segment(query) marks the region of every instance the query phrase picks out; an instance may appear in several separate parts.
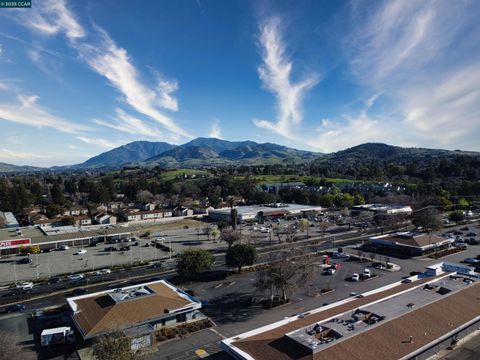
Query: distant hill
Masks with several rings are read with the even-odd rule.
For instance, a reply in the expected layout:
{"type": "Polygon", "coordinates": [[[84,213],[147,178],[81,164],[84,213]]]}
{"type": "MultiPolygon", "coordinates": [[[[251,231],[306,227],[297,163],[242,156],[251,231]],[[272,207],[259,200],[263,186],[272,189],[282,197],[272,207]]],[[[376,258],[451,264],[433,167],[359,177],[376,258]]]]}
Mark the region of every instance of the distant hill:
{"type": "Polygon", "coordinates": [[[118,167],[128,163],[143,161],[154,156],[172,149],[176,146],[174,145],[162,142],[135,141],[100,154],[89,159],[83,163],[71,166],[70,168],[87,169],[106,167],[118,167]]]}
{"type": "Polygon", "coordinates": [[[349,177],[358,179],[389,178],[405,175],[425,177],[424,171],[428,170],[435,172],[437,176],[460,177],[469,177],[476,178],[478,174],[470,172],[480,164],[480,153],[456,150],[454,151],[437,149],[415,148],[407,148],[379,143],[366,143],[351,148],[322,156],[312,161],[310,166],[312,173],[329,177],[349,177]],[[459,163],[464,164],[459,167],[459,163]]]}
{"type": "Polygon", "coordinates": [[[320,154],[299,150],[275,144],[267,143],[261,144],[251,141],[243,141],[233,142],[212,138],[198,138],[148,159],[144,164],[151,165],[160,165],[166,167],[189,167],[241,163],[264,163],[308,162],[320,154]]]}
{"type": "Polygon", "coordinates": [[[18,173],[31,172],[35,172],[45,170],[44,168],[29,166],[21,166],[10,164],[0,162],[0,173],[18,173]]]}

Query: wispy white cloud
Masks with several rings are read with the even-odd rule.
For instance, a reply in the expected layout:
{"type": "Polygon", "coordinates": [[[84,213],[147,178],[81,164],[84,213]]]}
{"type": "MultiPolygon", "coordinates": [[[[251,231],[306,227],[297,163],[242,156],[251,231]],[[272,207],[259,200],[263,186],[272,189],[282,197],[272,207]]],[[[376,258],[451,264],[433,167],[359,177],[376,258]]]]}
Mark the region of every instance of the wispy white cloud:
{"type": "Polygon", "coordinates": [[[127,133],[136,135],[140,135],[153,138],[162,139],[166,136],[156,127],[148,125],[146,122],[139,119],[125,112],[124,110],[117,108],[115,120],[111,121],[107,121],[99,119],[94,119],[93,122],[99,125],[103,126],[127,133]]]}
{"type": "Polygon", "coordinates": [[[177,101],[172,97],[172,93],[178,88],[176,82],[170,82],[163,79],[156,73],[157,83],[154,88],[146,86],[141,80],[139,72],[133,65],[126,50],[117,46],[104,30],[97,28],[98,33],[100,36],[100,40],[98,44],[92,44],[84,43],[77,45],[80,55],[94,71],[108,79],[111,85],[121,92],[124,96],[124,101],[134,109],[140,113],[147,116],[163,125],[170,131],[179,135],[190,138],[191,136],[188,132],[177,126],[173,119],[163,113],[160,109],[165,109],[174,111],[178,109],[177,101]]]}
{"type": "Polygon", "coordinates": [[[478,140],[480,133],[480,65],[474,65],[470,67],[458,70],[446,77],[428,82],[419,86],[410,86],[405,88],[400,95],[404,110],[406,124],[416,131],[428,138],[434,144],[439,144],[443,146],[461,145],[480,150],[480,144],[478,140]]]}
{"type": "Polygon", "coordinates": [[[94,24],[90,34],[79,22],[71,10],[66,7],[65,1],[59,0],[51,0],[30,18],[24,15],[22,19],[29,27],[48,35],[57,34],[63,34],[67,37],[69,45],[78,52],[80,58],[84,60],[93,71],[106,78],[112,87],[119,91],[123,96],[122,100],[138,112],[154,120],[176,135],[188,138],[192,137],[188,132],[176,124],[174,120],[163,111],[178,111],[178,100],[172,95],[178,88],[177,82],[173,80],[168,80],[161,76],[158,71],[152,70],[155,83],[150,85],[145,82],[140,71],[135,66],[126,49],[118,46],[105,30],[94,24]]]}
{"type": "MultiPolygon", "coordinates": [[[[480,124],[478,120],[480,112],[480,44],[477,40],[480,36],[480,8],[476,2],[466,1],[451,2],[447,1],[411,1],[394,0],[385,2],[356,2],[352,8],[351,29],[343,43],[349,66],[354,80],[364,87],[366,93],[380,93],[396,116],[391,118],[365,116],[371,106],[366,101],[366,106],[359,116],[350,116],[356,121],[333,121],[339,133],[355,135],[352,139],[371,139],[372,128],[378,141],[392,142],[395,138],[399,144],[411,142],[418,146],[479,149],[480,124]]],[[[321,133],[323,142],[335,144],[327,134],[332,135],[325,127],[321,133]]],[[[376,101],[378,96],[374,96],[372,104],[376,101]]],[[[338,148],[342,147],[339,137],[338,148]]]]}
{"type": "Polygon", "coordinates": [[[95,145],[106,149],[110,149],[115,148],[122,145],[121,143],[112,142],[112,141],[106,139],[100,138],[93,138],[85,136],[77,136],[76,138],[81,141],[88,144],[93,145],[95,145]]]}
{"type": "Polygon", "coordinates": [[[274,94],[277,99],[277,118],[276,122],[258,119],[254,120],[254,124],[259,127],[275,132],[286,138],[292,138],[293,126],[299,126],[302,120],[301,107],[302,100],[306,92],[319,82],[319,75],[311,73],[304,76],[303,80],[294,83],[291,78],[293,65],[286,53],[285,46],[280,31],[281,22],[279,17],[272,17],[263,23],[260,27],[260,33],[259,44],[263,62],[258,69],[259,75],[265,88],[274,94]]]}
{"type": "Polygon", "coordinates": [[[64,33],[71,40],[75,40],[86,36],[86,32],[77,20],[71,11],[68,10],[64,1],[47,0],[33,12],[19,12],[18,18],[28,26],[45,34],[52,35],[59,33],[64,33]]]}
{"type": "Polygon", "coordinates": [[[209,137],[220,139],[223,139],[219,120],[217,119],[216,118],[214,122],[213,122],[211,130],[209,134],[209,137]]]}
{"type": "Polygon", "coordinates": [[[20,124],[38,127],[49,127],[65,133],[76,134],[90,130],[90,127],[73,122],[52,114],[45,108],[38,104],[39,97],[33,95],[17,94],[16,101],[17,102],[11,101],[4,103],[0,103],[0,119],[20,124]]]}
{"type": "Polygon", "coordinates": [[[6,162],[10,162],[8,161],[23,159],[21,160],[40,159],[49,159],[53,157],[49,155],[44,155],[36,153],[17,151],[4,148],[0,148],[0,160],[6,162]]]}

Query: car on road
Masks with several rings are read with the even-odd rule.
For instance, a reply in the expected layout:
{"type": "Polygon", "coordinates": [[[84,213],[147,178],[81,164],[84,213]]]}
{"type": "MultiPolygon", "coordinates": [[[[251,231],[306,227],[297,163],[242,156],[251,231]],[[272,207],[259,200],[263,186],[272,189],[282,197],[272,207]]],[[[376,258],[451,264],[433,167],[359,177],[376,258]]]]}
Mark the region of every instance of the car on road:
{"type": "Polygon", "coordinates": [[[480,259],[469,258],[465,258],[463,262],[469,264],[480,264],[480,259]]]}
{"type": "Polygon", "coordinates": [[[78,251],[74,254],[77,255],[83,255],[87,253],[87,250],[86,249],[82,249],[78,251]]]}
{"type": "Polygon", "coordinates": [[[34,285],[33,282],[23,282],[16,285],[17,290],[18,289],[20,289],[24,291],[32,290],[34,285]]]}
{"type": "Polygon", "coordinates": [[[463,250],[467,249],[467,245],[464,243],[458,242],[454,242],[453,245],[454,246],[458,248],[463,250]]]}
{"type": "Polygon", "coordinates": [[[69,280],[74,281],[78,281],[82,279],[84,279],[84,275],[82,274],[72,274],[68,276],[69,280]]]}
{"type": "Polygon", "coordinates": [[[20,312],[25,311],[26,307],[24,304],[14,304],[7,307],[6,306],[5,312],[9,313],[14,312],[20,312]]]}
{"type": "Polygon", "coordinates": [[[335,252],[333,253],[332,254],[332,258],[345,259],[349,259],[350,257],[351,256],[342,252],[335,252]]]}
{"type": "Polygon", "coordinates": [[[113,246],[108,247],[104,248],[104,251],[110,252],[113,251],[117,251],[117,248],[113,246]]]}
{"type": "Polygon", "coordinates": [[[372,264],[372,267],[375,269],[385,269],[385,265],[379,262],[376,262],[372,264]]]}
{"type": "Polygon", "coordinates": [[[130,249],[130,245],[128,245],[120,247],[120,251],[129,251],[130,249]]]}
{"type": "Polygon", "coordinates": [[[471,237],[476,237],[476,233],[470,232],[471,233],[467,233],[466,236],[471,237]]]}
{"type": "Polygon", "coordinates": [[[68,250],[69,248],[70,247],[66,245],[62,245],[62,247],[61,245],[59,249],[62,250],[68,250]]]}
{"type": "Polygon", "coordinates": [[[27,257],[20,259],[16,262],[19,264],[30,264],[34,261],[31,258],[27,257]]]}
{"type": "Polygon", "coordinates": [[[365,269],[363,273],[363,277],[366,278],[370,278],[372,275],[372,273],[370,269],[365,269]]]}
{"type": "Polygon", "coordinates": [[[469,238],[471,239],[468,239],[467,243],[470,245],[479,245],[479,241],[473,238],[469,238]]]}
{"type": "Polygon", "coordinates": [[[61,280],[62,279],[58,276],[53,276],[55,277],[51,277],[48,281],[48,283],[53,284],[59,283],[61,280]]]}
{"type": "Polygon", "coordinates": [[[353,273],[351,277],[351,280],[354,281],[359,281],[360,279],[360,277],[358,273],[353,273]]]}
{"type": "Polygon", "coordinates": [[[459,230],[465,231],[468,231],[470,229],[468,227],[464,227],[459,230]]]}
{"type": "Polygon", "coordinates": [[[87,293],[88,293],[88,289],[84,288],[76,288],[75,290],[74,288],[73,294],[76,296],[83,295],[87,293]]]}
{"type": "Polygon", "coordinates": [[[96,275],[101,275],[110,274],[111,272],[111,270],[107,268],[108,269],[103,269],[96,271],[96,275]]]}

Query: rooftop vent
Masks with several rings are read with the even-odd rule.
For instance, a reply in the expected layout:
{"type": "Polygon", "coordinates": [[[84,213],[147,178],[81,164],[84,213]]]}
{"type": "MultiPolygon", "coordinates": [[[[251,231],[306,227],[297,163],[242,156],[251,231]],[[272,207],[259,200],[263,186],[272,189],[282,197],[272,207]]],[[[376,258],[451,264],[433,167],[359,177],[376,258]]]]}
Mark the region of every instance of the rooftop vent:
{"type": "Polygon", "coordinates": [[[117,303],[136,299],[154,294],[153,290],[147,286],[143,286],[139,287],[123,289],[122,288],[116,289],[112,292],[108,295],[117,303]]]}

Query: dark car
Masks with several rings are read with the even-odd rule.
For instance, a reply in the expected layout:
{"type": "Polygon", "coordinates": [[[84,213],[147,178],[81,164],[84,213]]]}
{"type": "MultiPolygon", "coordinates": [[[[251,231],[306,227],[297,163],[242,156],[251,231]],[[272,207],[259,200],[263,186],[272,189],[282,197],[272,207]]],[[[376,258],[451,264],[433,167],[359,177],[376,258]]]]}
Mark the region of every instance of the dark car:
{"type": "Polygon", "coordinates": [[[139,246],[139,242],[137,241],[133,243],[132,246],[139,246]]]}
{"type": "Polygon", "coordinates": [[[467,234],[466,235],[466,236],[471,237],[476,237],[476,233],[471,232],[467,234]]]}
{"type": "Polygon", "coordinates": [[[26,258],[19,259],[17,262],[17,263],[22,264],[29,264],[33,262],[31,258],[25,257],[26,258]]]}
{"type": "Polygon", "coordinates": [[[97,242],[93,242],[88,245],[90,247],[96,247],[98,243],[97,242]]]}
{"type": "Polygon", "coordinates": [[[471,237],[468,241],[468,244],[473,245],[478,245],[479,243],[476,239],[472,238],[471,237]]]}
{"type": "Polygon", "coordinates": [[[468,227],[464,227],[459,230],[465,231],[468,231],[470,229],[468,227]]]}
{"type": "Polygon", "coordinates": [[[461,231],[456,231],[452,234],[457,235],[463,235],[463,232],[461,231]]]}
{"type": "Polygon", "coordinates": [[[76,288],[75,290],[74,288],[73,294],[76,296],[83,295],[87,293],[88,293],[88,289],[84,288],[76,288]]]}
{"type": "Polygon", "coordinates": [[[53,277],[48,280],[48,283],[53,284],[59,283],[61,280],[61,278],[57,276],[53,277]]]}
{"type": "Polygon", "coordinates": [[[122,246],[120,249],[120,251],[129,251],[130,250],[130,246],[128,245],[126,246],[122,246]]]}
{"type": "Polygon", "coordinates": [[[14,312],[18,312],[25,311],[26,307],[25,305],[21,304],[16,304],[8,306],[5,310],[7,313],[14,312]]]}
{"type": "Polygon", "coordinates": [[[110,247],[106,247],[104,250],[108,252],[113,251],[117,251],[117,248],[112,246],[110,247]]]}

